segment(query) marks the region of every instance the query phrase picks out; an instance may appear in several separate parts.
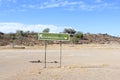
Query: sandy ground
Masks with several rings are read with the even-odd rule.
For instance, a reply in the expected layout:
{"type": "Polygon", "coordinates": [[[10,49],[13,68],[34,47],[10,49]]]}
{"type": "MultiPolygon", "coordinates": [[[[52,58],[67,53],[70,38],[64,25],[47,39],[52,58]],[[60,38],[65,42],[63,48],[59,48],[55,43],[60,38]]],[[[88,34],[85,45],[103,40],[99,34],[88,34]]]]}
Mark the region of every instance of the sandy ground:
{"type": "Polygon", "coordinates": [[[59,66],[59,45],[49,45],[47,48],[47,68],[44,68],[44,46],[27,47],[26,49],[8,49],[5,47],[0,47],[0,80],[119,80],[120,78],[120,49],[120,45],[96,45],[90,44],[92,45],[77,45],[73,46],[69,45],[63,45],[62,49],[62,66],[60,69],[59,66]],[[42,63],[37,63],[38,60],[42,61],[40,62],[42,63]],[[56,60],[58,63],[54,63],[56,60]]]}

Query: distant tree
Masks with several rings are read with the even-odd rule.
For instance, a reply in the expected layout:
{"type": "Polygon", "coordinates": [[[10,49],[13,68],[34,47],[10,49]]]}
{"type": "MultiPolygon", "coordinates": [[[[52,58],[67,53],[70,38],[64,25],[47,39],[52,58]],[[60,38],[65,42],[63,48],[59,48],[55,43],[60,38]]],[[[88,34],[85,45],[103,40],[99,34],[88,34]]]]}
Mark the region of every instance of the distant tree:
{"type": "Polygon", "coordinates": [[[16,38],[15,34],[11,33],[10,34],[10,38],[11,40],[15,40],[16,38]]]}
{"type": "Polygon", "coordinates": [[[41,32],[45,33],[49,33],[50,29],[48,28],[46,28],[41,32]]]}
{"type": "Polygon", "coordinates": [[[14,41],[16,38],[15,34],[14,33],[10,33],[9,32],[8,37],[10,40],[10,45],[13,49],[14,45],[14,41]]]}
{"type": "Polygon", "coordinates": [[[4,34],[5,33],[0,32],[0,40],[4,34]]]}
{"type": "Polygon", "coordinates": [[[0,32],[0,35],[4,35],[4,33],[2,32],[0,32]]]}
{"type": "Polygon", "coordinates": [[[23,31],[23,36],[27,37],[30,33],[30,31],[25,31],[24,33],[23,31]]]}
{"type": "Polygon", "coordinates": [[[74,36],[77,38],[83,39],[83,33],[78,31],[74,36]]]}
{"type": "Polygon", "coordinates": [[[69,28],[65,28],[63,32],[66,33],[71,34],[75,34],[77,32],[73,29],[69,28]]]}
{"type": "Polygon", "coordinates": [[[17,30],[16,33],[17,38],[19,38],[23,37],[23,31],[21,30],[17,30]]]}
{"type": "Polygon", "coordinates": [[[20,43],[22,46],[22,40],[24,35],[22,30],[17,30],[16,32],[16,36],[19,41],[20,39],[20,43]]]}
{"type": "Polygon", "coordinates": [[[72,44],[74,44],[78,43],[79,39],[83,39],[83,33],[78,31],[78,33],[77,31],[75,35],[74,33],[72,40],[72,44]]]}
{"type": "Polygon", "coordinates": [[[78,39],[79,40],[77,37],[73,37],[72,40],[72,44],[74,44],[78,43],[78,39]]]}

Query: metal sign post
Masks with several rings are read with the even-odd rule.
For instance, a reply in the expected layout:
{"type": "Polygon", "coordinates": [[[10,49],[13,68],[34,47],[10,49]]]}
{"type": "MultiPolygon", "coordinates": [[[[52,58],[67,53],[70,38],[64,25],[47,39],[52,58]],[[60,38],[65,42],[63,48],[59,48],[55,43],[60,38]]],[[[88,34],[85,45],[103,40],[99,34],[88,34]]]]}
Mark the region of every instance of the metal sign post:
{"type": "Polygon", "coordinates": [[[44,60],[45,58],[45,63],[44,68],[46,68],[46,55],[47,45],[47,41],[45,39],[45,56],[44,60]]]}
{"type": "Polygon", "coordinates": [[[62,65],[62,41],[60,41],[60,69],[62,65]]]}

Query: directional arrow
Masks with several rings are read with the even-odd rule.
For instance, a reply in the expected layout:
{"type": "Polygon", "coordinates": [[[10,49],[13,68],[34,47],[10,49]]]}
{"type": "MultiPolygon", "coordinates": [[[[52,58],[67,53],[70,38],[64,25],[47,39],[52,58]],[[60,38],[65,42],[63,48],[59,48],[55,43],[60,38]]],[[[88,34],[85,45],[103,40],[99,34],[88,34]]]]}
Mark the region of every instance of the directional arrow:
{"type": "Polygon", "coordinates": [[[42,34],[41,35],[40,33],[39,38],[42,38],[42,34]]]}

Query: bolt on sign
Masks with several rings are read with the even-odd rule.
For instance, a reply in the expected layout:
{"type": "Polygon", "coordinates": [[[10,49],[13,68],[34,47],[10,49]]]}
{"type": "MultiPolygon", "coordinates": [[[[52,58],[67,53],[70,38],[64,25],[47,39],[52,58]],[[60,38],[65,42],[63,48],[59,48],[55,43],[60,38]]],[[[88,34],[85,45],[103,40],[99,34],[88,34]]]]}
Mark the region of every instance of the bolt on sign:
{"type": "Polygon", "coordinates": [[[70,37],[69,34],[64,34],[52,33],[39,33],[38,36],[38,40],[54,40],[65,41],[69,41],[70,37]]]}

